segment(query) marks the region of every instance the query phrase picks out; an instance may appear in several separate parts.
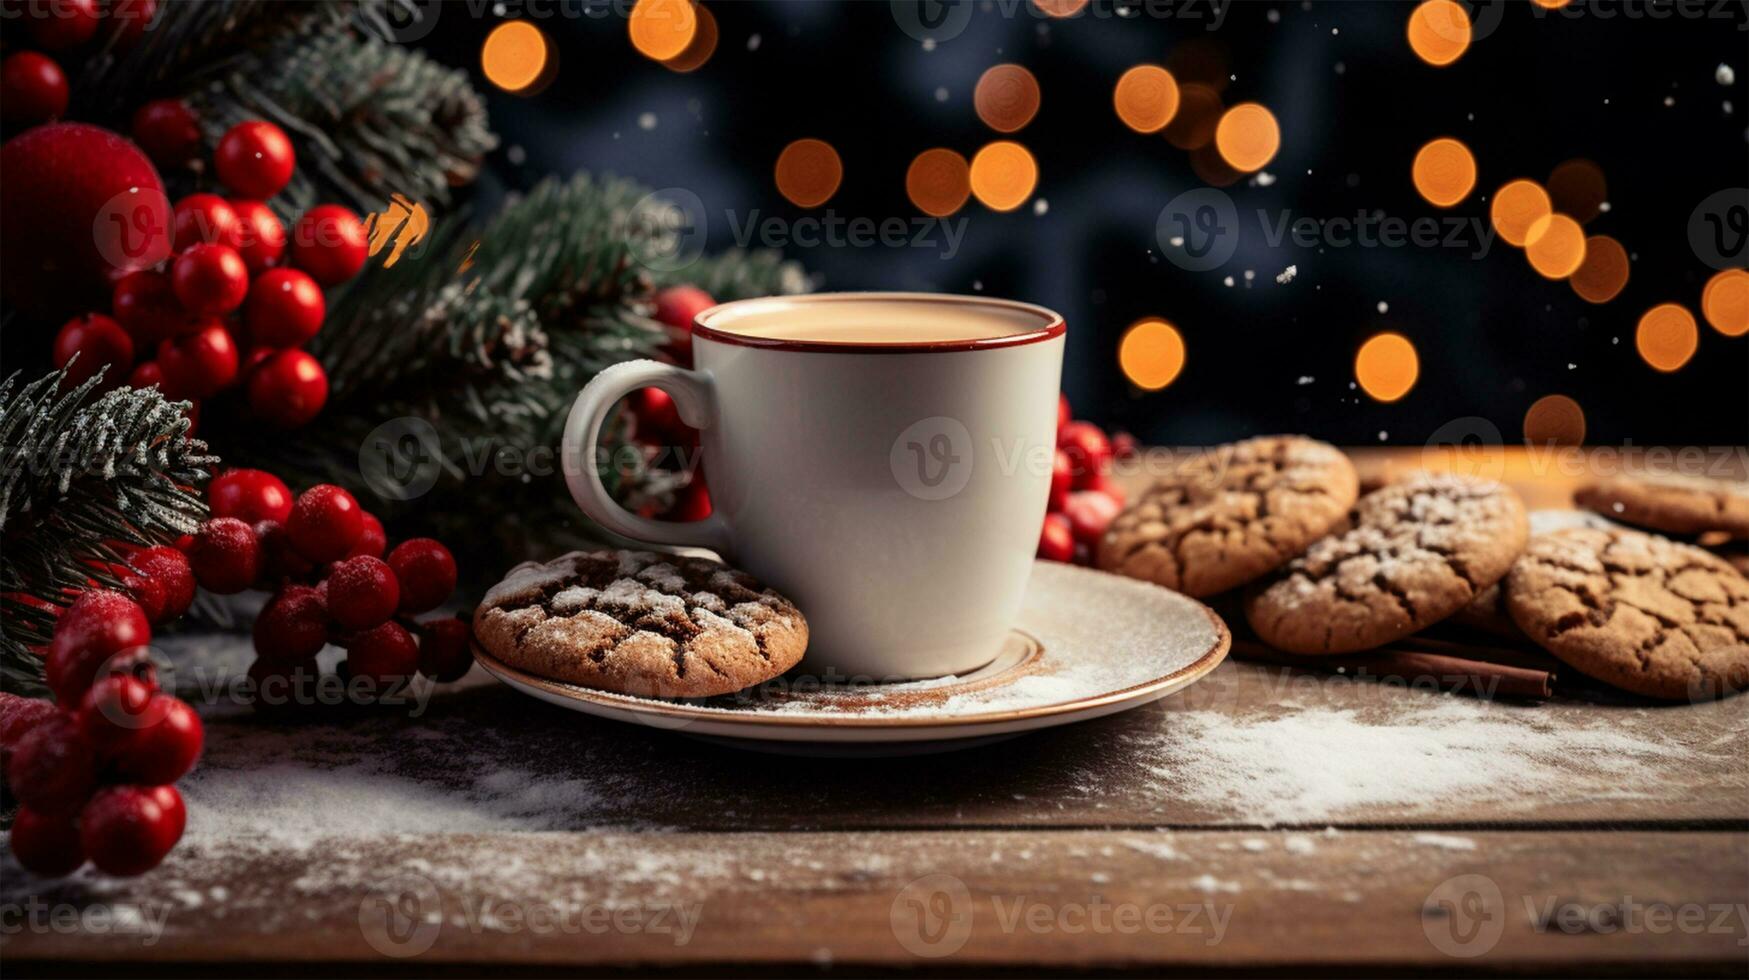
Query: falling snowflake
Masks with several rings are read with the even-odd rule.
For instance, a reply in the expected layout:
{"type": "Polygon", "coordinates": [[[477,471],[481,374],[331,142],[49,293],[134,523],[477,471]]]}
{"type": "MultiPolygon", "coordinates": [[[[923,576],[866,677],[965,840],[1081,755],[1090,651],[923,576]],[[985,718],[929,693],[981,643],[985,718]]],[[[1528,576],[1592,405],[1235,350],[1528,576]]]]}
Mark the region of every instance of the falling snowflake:
{"type": "Polygon", "coordinates": [[[1035,216],[1043,216],[1047,214],[1049,210],[1049,204],[1047,200],[1041,197],[1035,200],[1032,210],[1035,216]]]}
{"type": "Polygon", "coordinates": [[[1389,306],[1388,302],[1382,300],[1377,303],[1376,309],[1379,314],[1384,314],[1388,313],[1389,306]]]}
{"type": "Polygon", "coordinates": [[[658,127],[658,116],[653,112],[644,112],[639,115],[637,122],[640,129],[647,131],[651,131],[658,127]]]}
{"type": "Polygon", "coordinates": [[[1728,64],[1720,63],[1715,70],[1715,81],[1720,85],[1725,86],[1729,86],[1733,84],[1735,80],[1734,70],[1728,64]]]}
{"type": "Polygon", "coordinates": [[[1280,273],[1276,277],[1275,281],[1279,284],[1285,285],[1293,281],[1297,274],[1297,265],[1289,265],[1280,273]]]}

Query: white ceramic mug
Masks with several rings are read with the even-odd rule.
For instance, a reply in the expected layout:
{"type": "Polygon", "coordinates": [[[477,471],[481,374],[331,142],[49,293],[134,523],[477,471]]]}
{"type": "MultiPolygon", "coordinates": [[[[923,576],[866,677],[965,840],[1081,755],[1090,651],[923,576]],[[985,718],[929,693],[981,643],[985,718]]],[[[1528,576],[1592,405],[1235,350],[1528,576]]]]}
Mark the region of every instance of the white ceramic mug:
{"type": "Polygon", "coordinates": [[[1047,505],[1065,333],[1062,317],[1041,307],[981,297],[903,293],[844,293],[748,300],[719,305],[698,315],[693,333],[693,371],[644,359],[605,369],[584,388],[572,408],[563,439],[564,472],[572,495],[585,513],[611,531],[652,545],[707,547],[793,599],[809,621],[810,643],[803,665],[814,674],[840,679],[912,679],[967,672],[995,658],[1019,612],[1047,505]],[[601,426],[617,400],[648,385],[671,394],[685,423],[698,428],[714,511],[701,522],[661,522],[634,515],[611,499],[594,464],[601,426]]]}

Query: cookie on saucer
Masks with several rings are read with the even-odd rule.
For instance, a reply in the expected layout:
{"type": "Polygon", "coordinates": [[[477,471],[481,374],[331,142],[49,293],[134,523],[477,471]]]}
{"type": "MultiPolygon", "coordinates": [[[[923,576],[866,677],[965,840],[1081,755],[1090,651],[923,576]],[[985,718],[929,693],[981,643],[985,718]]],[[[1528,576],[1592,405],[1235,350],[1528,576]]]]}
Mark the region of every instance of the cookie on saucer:
{"type": "Polygon", "coordinates": [[[1212,596],[1253,580],[1277,568],[1338,525],[1356,500],[1358,483],[1353,466],[1345,455],[1328,444],[1297,436],[1271,436],[1215,447],[1179,466],[1147,490],[1112,522],[1099,545],[1096,562],[1100,568],[1165,586],[1194,597],[1212,596]]]}
{"type": "Polygon", "coordinates": [[[573,552],[550,562],[520,564],[487,593],[474,618],[474,634],[485,651],[507,664],[535,674],[592,688],[639,696],[690,698],[731,693],[783,674],[801,659],[808,640],[808,625],[793,603],[740,572],[711,560],[634,551],[573,552]]]}
{"type": "Polygon", "coordinates": [[[1749,538],[1749,483],[1675,474],[1624,474],[1599,479],[1575,491],[1575,501],[1581,506],[1620,522],[1669,534],[1690,535],[1723,532],[1734,538],[1749,538]]]}
{"type": "Polygon", "coordinates": [[[1506,606],[1523,632],[1559,659],[1585,674],[1636,694],[1670,700],[1697,700],[1740,692],[1749,687],[1749,580],[1716,556],[1698,548],[1634,530],[1575,528],[1536,537],[1514,566],[1505,584],[1506,606]]]}
{"type": "Polygon", "coordinates": [[[1524,546],[1529,532],[1524,507],[1515,493],[1502,484],[1455,475],[1426,475],[1394,483],[1358,501],[1352,528],[1319,541],[1246,598],[1246,617],[1256,634],[1271,646],[1287,652],[1315,655],[1367,650],[1409,635],[1450,616],[1504,576],[1524,546]]]}

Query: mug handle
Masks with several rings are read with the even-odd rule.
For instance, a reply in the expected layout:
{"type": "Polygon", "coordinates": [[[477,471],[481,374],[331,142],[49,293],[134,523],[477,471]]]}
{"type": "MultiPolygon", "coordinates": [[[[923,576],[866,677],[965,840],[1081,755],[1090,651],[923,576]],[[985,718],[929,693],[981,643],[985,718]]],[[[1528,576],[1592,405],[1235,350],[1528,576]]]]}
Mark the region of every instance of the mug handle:
{"type": "Polygon", "coordinates": [[[658,387],[672,396],[682,420],[691,427],[705,430],[716,422],[716,403],[709,376],[648,359],[623,362],[600,371],[582,390],[571,408],[561,442],[562,468],[571,495],[583,512],[607,529],[635,541],[658,545],[703,547],[727,555],[731,535],[720,510],[699,521],[683,522],[658,521],[638,516],[616,503],[607,491],[594,462],[602,425],[613,406],[627,394],[645,387],[658,387]]]}

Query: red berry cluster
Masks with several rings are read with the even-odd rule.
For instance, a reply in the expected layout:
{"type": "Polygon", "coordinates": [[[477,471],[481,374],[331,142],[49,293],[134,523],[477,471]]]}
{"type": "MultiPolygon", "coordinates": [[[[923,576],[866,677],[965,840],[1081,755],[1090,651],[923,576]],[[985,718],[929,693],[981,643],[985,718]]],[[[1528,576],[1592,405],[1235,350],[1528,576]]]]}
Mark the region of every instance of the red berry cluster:
{"type": "Polygon", "coordinates": [[[257,659],[250,672],[259,687],[275,677],[283,684],[314,676],[316,655],[331,641],[347,650],[345,669],[351,677],[369,677],[385,690],[405,682],[418,672],[439,683],[460,679],[473,663],[468,627],[452,616],[419,623],[410,617],[439,607],[455,590],[458,570],[449,549],[432,538],[411,538],[389,550],[383,525],[342,488],[327,483],[315,486],[294,497],[284,482],[263,470],[233,469],[211,480],[207,493],[212,516],[186,544],[196,580],[210,591],[227,595],[256,587],[273,593],[256,620],[253,636],[257,659]]]}
{"type": "Polygon", "coordinates": [[[71,93],[67,75],[60,62],[42,51],[52,52],[64,59],[103,49],[112,37],[115,52],[126,51],[139,41],[157,13],[158,0],[29,0],[9,5],[8,20],[16,18],[37,50],[20,50],[0,60],[0,118],[10,126],[31,126],[55,120],[65,114],[71,93]]]}
{"type": "MultiPolygon", "coordinates": [[[[667,448],[696,449],[699,443],[699,432],[685,425],[671,396],[663,390],[651,387],[638,390],[629,397],[629,407],[635,422],[634,437],[654,455],[667,448]]],[[[663,289],[655,295],[655,318],[667,328],[668,339],[661,350],[675,362],[686,367],[692,367],[691,326],[695,315],[718,304],[709,294],[696,286],[680,285],[663,289]]],[[[679,490],[671,507],[658,515],[670,520],[681,521],[701,520],[712,514],[712,502],[702,469],[695,468],[689,482],[679,490]]],[[[645,516],[659,516],[653,512],[645,516]]]]}
{"type": "Polygon", "coordinates": [[[174,618],[192,599],[193,586],[186,564],[173,549],[150,549],[165,552],[146,562],[129,559],[140,572],[136,594],[152,597],[142,603],[119,592],[97,589],[81,593],[59,617],[45,659],[45,674],[56,703],[0,693],[0,765],[5,768],[7,786],[20,804],[9,843],[23,868],[44,876],[66,875],[89,861],[111,875],[137,875],[154,868],[180,839],[187,814],[174,782],[191,770],[203,746],[203,725],[190,705],[159,689],[149,652],[150,620],[174,618]]]}
{"type": "MultiPolygon", "coordinates": [[[[53,361],[61,368],[80,355],[69,371],[69,383],[78,383],[104,370],[103,385],[157,386],[169,397],[200,402],[240,384],[253,416],[277,428],[299,428],[319,413],[328,396],[328,378],[319,361],[300,347],[320,331],[326,312],[325,288],[345,281],[360,271],[368,255],[368,237],[360,218],[339,205],[317,205],[301,216],[289,235],[265,200],[284,188],[295,170],[295,150],[283,130],[271,123],[257,120],[236,124],[223,135],[214,154],[214,171],[233,197],[204,192],[187,195],[173,206],[172,256],[166,267],[132,271],[114,283],[111,314],[90,313],[65,323],[54,340],[53,361]]],[[[186,154],[200,139],[192,116],[180,102],[164,101],[143,105],[135,120],[135,136],[156,160],[186,154]]]]}
{"type": "Polygon", "coordinates": [[[1121,432],[1113,439],[1092,422],[1073,420],[1067,396],[1060,396],[1057,441],[1047,513],[1036,555],[1042,559],[1091,565],[1093,548],[1113,518],[1121,511],[1126,497],[1110,476],[1113,459],[1134,455],[1136,448],[1133,438],[1121,432]]]}

